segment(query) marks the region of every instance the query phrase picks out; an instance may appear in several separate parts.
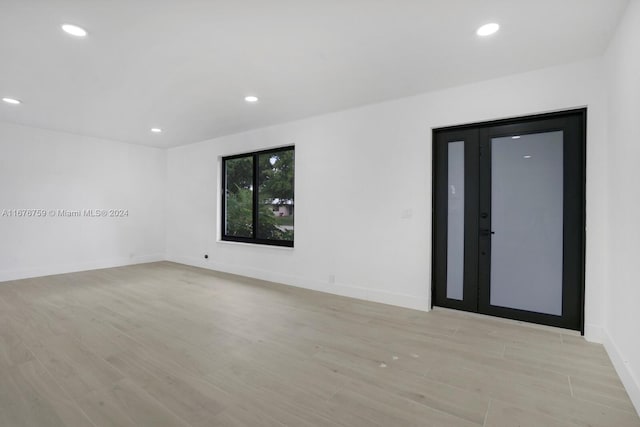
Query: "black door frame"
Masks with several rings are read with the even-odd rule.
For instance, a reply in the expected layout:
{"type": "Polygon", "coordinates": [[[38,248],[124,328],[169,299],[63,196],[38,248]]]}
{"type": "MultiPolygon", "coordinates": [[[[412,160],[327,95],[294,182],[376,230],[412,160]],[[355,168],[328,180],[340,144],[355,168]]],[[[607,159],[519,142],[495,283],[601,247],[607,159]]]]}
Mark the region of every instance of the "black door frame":
{"type": "Polygon", "coordinates": [[[571,329],[584,331],[586,183],[586,129],[587,109],[573,110],[442,128],[433,129],[432,204],[432,307],[435,305],[571,329]],[[493,306],[489,304],[488,262],[479,262],[480,250],[490,255],[490,239],[480,237],[480,230],[490,229],[490,216],[480,217],[481,206],[486,213],[486,204],[490,202],[490,193],[480,192],[481,181],[488,188],[486,179],[490,180],[490,169],[486,163],[480,169],[480,162],[490,162],[490,138],[507,135],[545,132],[564,128],[569,133],[564,146],[564,214],[563,316],[556,316],[514,309],[493,306]],[[446,290],[447,203],[436,204],[437,200],[446,200],[447,185],[438,185],[447,179],[447,151],[443,148],[452,141],[465,141],[465,205],[473,208],[465,208],[464,277],[463,300],[447,299],[446,290]]]}

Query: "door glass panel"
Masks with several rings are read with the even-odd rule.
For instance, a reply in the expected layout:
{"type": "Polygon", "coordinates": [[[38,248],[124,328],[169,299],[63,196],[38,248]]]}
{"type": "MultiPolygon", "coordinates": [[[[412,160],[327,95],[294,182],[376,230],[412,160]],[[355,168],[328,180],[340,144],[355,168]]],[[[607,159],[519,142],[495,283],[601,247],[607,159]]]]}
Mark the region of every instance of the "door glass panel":
{"type": "Polygon", "coordinates": [[[463,299],[464,248],[464,141],[456,141],[448,144],[448,208],[447,231],[447,298],[459,300],[463,299]]]}
{"type": "Polygon", "coordinates": [[[563,131],[525,135],[493,138],[491,149],[491,221],[493,234],[491,238],[491,254],[490,301],[491,305],[562,316],[563,254],[563,131]]]}

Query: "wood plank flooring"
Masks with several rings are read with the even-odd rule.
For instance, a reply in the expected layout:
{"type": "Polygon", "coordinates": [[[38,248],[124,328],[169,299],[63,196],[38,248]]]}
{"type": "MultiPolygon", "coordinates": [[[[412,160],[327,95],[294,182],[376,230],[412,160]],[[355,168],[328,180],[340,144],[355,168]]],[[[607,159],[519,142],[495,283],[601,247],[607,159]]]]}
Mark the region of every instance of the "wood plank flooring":
{"type": "Polygon", "coordinates": [[[0,283],[0,427],[100,426],[299,426],[588,427],[640,427],[640,421],[602,346],[589,343],[569,332],[443,310],[426,313],[360,301],[165,262],[0,283]]]}

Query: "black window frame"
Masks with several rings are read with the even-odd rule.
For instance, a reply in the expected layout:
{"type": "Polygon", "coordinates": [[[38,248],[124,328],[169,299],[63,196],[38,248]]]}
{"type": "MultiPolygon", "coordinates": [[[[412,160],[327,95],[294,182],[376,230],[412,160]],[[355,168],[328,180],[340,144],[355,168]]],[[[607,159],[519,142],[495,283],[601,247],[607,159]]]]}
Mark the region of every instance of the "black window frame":
{"type": "Polygon", "coordinates": [[[284,151],[294,151],[294,169],[293,186],[295,194],[295,145],[291,145],[250,152],[222,157],[221,168],[221,173],[222,177],[221,182],[222,186],[221,191],[221,213],[220,220],[221,240],[224,241],[236,242],[294,248],[295,233],[294,240],[276,240],[260,238],[256,237],[259,212],[259,195],[258,186],[259,174],[259,156],[267,154],[283,152],[284,151]],[[228,236],[225,234],[226,230],[226,162],[230,160],[250,157],[253,159],[253,175],[252,179],[253,193],[253,200],[252,237],[228,236]]]}

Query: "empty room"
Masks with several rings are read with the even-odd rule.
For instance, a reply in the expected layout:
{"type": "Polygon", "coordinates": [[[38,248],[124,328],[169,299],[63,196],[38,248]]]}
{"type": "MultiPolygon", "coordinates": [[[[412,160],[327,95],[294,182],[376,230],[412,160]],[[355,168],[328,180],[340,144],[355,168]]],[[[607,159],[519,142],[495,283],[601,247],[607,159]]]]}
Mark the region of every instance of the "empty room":
{"type": "Polygon", "coordinates": [[[640,157],[640,0],[127,0],[0,0],[0,427],[421,426],[432,427],[640,427],[640,167],[634,164],[640,157]]]}

